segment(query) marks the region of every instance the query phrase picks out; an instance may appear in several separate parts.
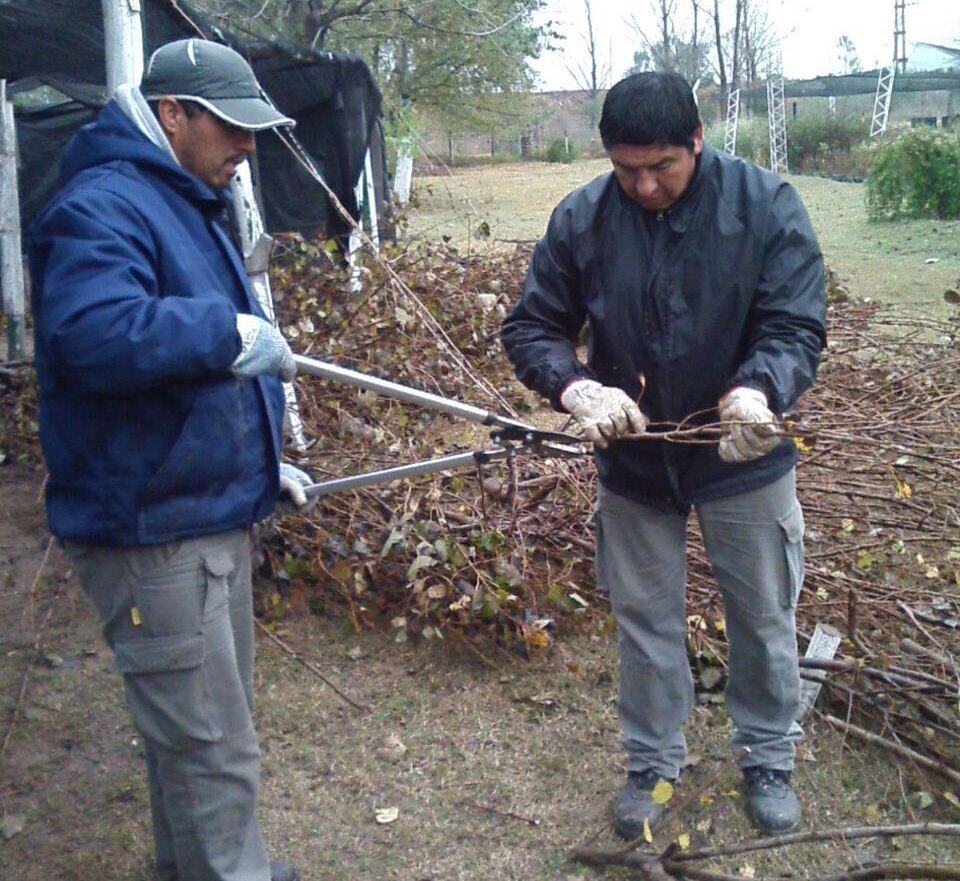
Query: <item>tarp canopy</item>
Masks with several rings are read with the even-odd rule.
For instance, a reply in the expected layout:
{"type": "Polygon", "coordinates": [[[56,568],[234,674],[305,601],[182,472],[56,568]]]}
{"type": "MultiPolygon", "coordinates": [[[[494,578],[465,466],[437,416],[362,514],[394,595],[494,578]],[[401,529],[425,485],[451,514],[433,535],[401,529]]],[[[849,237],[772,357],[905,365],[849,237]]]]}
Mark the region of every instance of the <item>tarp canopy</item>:
{"type": "MultiPolygon", "coordinates": [[[[357,208],[353,189],[362,171],[367,146],[380,138],[380,94],[365,63],[355,55],[314,51],[275,41],[244,41],[218,27],[180,0],[142,0],[145,54],[172,40],[196,35],[229,44],[250,59],[261,85],[281,111],[297,121],[294,135],[338,198],[355,217],[357,208]]],[[[7,79],[13,95],[49,85],[64,97],[42,106],[24,106],[18,101],[17,118],[20,165],[21,207],[24,227],[55,190],[60,153],[78,126],[90,120],[106,99],[104,36],[101,0],[1,0],[0,5],[0,79],[7,79]]],[[[347,228],[319,186],[289,149],[272,132],[257,134],[257,163],[266,224],[269,231],[325,231],[332,236],[342,234],[347,228]]]]}
{"type": "MultiPolygon", "coordinates": [[[[784,80],[784,98],[807,97],[838,97],[876,93],[880,70],[870,70],[846,75],[826,76],[805,80],[784,80]]],[[[960,90],[960,72],[945,72],[896,73],[894,83],[894,93],[960,90]]],[[[766,98],[766,88],[764,86],[741,92],[741,98],[766,98]]]]}

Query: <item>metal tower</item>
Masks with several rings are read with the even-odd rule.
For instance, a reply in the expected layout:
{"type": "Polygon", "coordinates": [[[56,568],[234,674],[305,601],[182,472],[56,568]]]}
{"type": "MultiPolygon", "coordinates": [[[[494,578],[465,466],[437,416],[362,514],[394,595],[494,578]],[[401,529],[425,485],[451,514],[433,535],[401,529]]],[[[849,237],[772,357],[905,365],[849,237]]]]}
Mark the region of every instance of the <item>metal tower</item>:
{"type": "Polygon", "coordinates": [[[905,70],[907,58],[905,36],[905,0],[895,0],[894,49],[894,53],[893,60],[894,66],[899,66],[899,73],[905,73],[905,70]]]}
{"type": "Polygon", "coordinates": [[[897,64],[896,60],[891,65],[880,69],[871,128],[870,137],[882,137],[886,130],[895,78],[897,64]]]}
{"type": "Polygon", "coordinates": [[[740,88],[730,90],[728,96],[725,127],[724,144],[724,152],[730,155],[735,155],[738,128],[739,114],[739,104],[740,88]]]}
{"type": "Polygon", "coordinates": [[[782,66],[778,65],[777,70],[768,73],[767,84],[768,121],[770,152],[770,169],[777,173],[786,173],[788,169],[786,126],[786,111],[784,95],[784,85],[782,73],[782,66]]]}

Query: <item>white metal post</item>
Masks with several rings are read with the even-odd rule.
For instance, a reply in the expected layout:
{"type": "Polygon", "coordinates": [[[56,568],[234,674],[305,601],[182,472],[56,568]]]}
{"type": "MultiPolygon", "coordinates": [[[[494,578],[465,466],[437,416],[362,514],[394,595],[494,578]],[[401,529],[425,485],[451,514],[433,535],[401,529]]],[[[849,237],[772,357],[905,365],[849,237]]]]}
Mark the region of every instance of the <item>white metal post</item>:
{"type": "Polygon", "coordinates": [[[736,145],[738,129],[739,115],[739,106],[740,88],[730,90],[728,97],[725,126],[724,147],[724,152],[730,155],[736,155],[736,145]]]}
{"type": "Polygon", "coordinates": [[[16,139],[13,104],[6,100],[6,80],[0,80],[0,289],[2,293],[3,310],[7,318],[7,356],[9,360],[17,360],[24,357],[23,341],[25,320],[24,285],[21,249],[20,216],[16,151],[16,139]]]}
{"type": "Polygon", "coordinates": [[[770,147],[770,169],[779,174],[788,172],[788,162],[786,128],[786,108],[784,94],[784,83],[782,75],[779,71],[769,73],[767,84],[768,112],[769,143],[770,147]]]}
{"type": "Polygon", "coordinates": [[[402,138],[397,141],[397,162],[394,177],[393,192],[401,206],[405,205],[409,200],[411,188],[413,169],[413,146],[409,138],[402,138]]]}
{"type": "Polygon", "coordinates": [[[142,77],[144,62],[142,21],[140,0],[102,0],[102,6],[104,26],[107,89],[109,96],[122,84],[138,85],[142,77]]]}
{"type": "Polygon", "coordinates": [[[369,147],[366,152],[364,166],[366,205],[369,228],[369,235],[375,249],[379,252],[379,221],[375,182],[372,167],[372,154],[369,147]]]}
{"type": "MultiPolygon", "coordinates": [[[[256,201],[249,162],[241,164],[231,183],[231,190],[234,214],[238,230],[246,270],[259,305],[269,319],[276,324],[275,313],[268,271],[272,239],[266,232],[256,201]]],[[[284,386],[286,417],[295,448],[302,452],[307,448],[294,385],[287,382],[284,386]]]]}
{"type": "Polygon", "coordinates": [[[886,130],[891,103],[897,65],[895,60],[889,67],[881,68],[879,73],[872,121],[871,126],[870,137],[882,137],[886,130]]]}

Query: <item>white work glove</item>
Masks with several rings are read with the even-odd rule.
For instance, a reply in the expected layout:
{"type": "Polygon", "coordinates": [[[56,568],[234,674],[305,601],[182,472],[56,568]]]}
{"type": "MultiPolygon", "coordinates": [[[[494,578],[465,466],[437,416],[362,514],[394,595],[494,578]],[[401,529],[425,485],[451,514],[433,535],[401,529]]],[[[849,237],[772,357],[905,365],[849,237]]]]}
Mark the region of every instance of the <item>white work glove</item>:
{"type": "Polygon", "coordinates": [[[294,513],[303,514],[312,509],[320,497],[308,497],[305,492],[305,488],[311,486],[314,482],[310,476],[305,472],[288,463],[280,463],[279,471],[280,496],[278,506],[278,513],[294,513]]]}
{"type": "Polygon", "coordinates": [[[241,351],[231,366],[233,373],[239,377],[248,378],[260,375],[278,375],[286,382],[292,381],[296,373],[296,365],[291,350],[277,328],[269,322],[252,314],[238,313],[236,322],[242,345],[241,351]]]}
{"type": "Polygon", "coordinates": [[[629,433],[641,434],[646,430],[647,420],[635,402],[621,389],[607,386],[590,379],[580,379],[570,383],[560,396],[560,404],[575,417],[583,430],[585,437],[600,448],[606,448],[610,440],[629,433]]]}
{"type": "Polygon", "coordinates": [[[721,398],[718,405],[722,434],[719,446],[719,455],[724,462],[741,463],[761,457],[773,451],[782,442],[778,432],[779,422],[768,407],[766,395],[758,390],[746,387],[736,387],[721,398]]]}

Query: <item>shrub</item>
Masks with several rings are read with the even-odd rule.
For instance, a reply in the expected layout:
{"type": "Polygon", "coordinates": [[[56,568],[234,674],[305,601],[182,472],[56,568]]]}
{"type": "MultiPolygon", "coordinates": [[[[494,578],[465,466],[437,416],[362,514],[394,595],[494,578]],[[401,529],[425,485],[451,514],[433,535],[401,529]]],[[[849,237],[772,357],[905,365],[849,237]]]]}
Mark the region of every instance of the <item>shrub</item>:
{"type": "Polygon", "coordinates": [[[577,152],[573,144],[564,139],[556,139],[549,144],[544,154],[544,161],[552,163],[572,163],[577,157],[577,152]]]}
{"type": "Polygon", "coordinates": [[[909,130],[895,140],[880,147],[867,181],[867,212],[870,220],[889,220],[903,217],[945,219],[960,218],[960,136],[931,129],[920,128],[909,130]]]}
{"type": "Polygon", "coordinates": [[[870,123],[862,117],[836,118],[825,115],[808,114],[789,121],[787,127],[788,162],[791,171],[836,174],[848,174],[851,154],[867,138],[870,123]]]}

